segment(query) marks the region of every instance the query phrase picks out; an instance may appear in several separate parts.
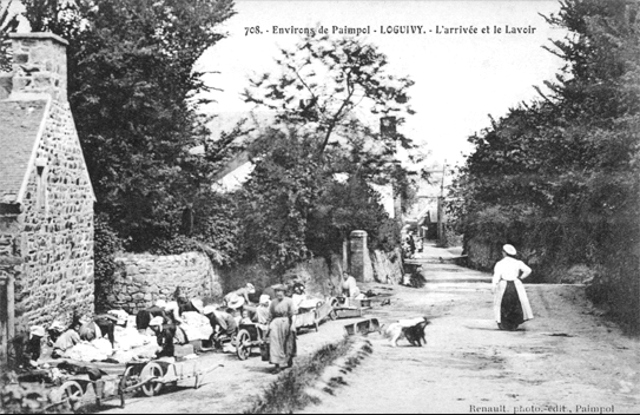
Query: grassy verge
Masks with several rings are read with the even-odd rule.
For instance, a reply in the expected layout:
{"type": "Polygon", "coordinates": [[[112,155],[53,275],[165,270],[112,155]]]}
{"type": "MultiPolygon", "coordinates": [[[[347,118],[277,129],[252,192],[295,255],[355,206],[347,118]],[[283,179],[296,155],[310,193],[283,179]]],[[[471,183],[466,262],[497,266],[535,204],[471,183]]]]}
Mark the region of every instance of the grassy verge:
{"type": "Polygon", "coordinates": [[[337,342],[323,346],[311,356],[300,359],[293,368],[279,375],[275,381],[268,385],[263,394],[250,408],[244,411],[245,414],[288,413],[298,410],[317,400],[305,393],[305,388],[315,382],[326,367],[330,365],[338,358],[347,353],[352,342],[351,338],[347,337],[337,342]]]}

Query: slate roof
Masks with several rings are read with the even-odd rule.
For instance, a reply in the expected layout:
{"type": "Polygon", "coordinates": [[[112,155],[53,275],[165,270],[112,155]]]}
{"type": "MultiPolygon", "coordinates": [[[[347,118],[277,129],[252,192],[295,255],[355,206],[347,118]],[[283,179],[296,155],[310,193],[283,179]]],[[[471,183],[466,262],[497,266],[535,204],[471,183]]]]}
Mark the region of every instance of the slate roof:
{"type": "Polygon", "coordinates": [[[47,102],[46,100],[20,101],[5,101],[0,101],[0,203],[17,203],[17,197],[25,177],[41,123],[45,114],[47,102]]]}

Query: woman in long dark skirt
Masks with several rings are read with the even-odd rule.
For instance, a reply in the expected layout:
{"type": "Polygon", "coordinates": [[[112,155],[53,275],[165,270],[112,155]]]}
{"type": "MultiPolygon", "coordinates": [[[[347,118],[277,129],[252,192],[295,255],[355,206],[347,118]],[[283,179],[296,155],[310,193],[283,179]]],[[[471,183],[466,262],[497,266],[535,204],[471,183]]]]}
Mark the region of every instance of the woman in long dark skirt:
{"type": "Polygon", "coordinates": [[[501,308],[501,322],[498,324],[500,329],[509,330],[514,330],[525,321],[522,309],[522,305],[519,298],[514,281],[508,281],[502,297],[501,308]]]}
{"type": "Polygon", "coordinates": [[[499,328],[502,330],[514,330],[525,321],[533,318],[533,314],[528,300],[524,286],[521,281],[529,276],[533,270],[521,261],[513,257],[517,254],[515,247],[508,244],[503,246],[503,258],[495,265],[492,285],[494,293],[494,315],[499,328]]]}

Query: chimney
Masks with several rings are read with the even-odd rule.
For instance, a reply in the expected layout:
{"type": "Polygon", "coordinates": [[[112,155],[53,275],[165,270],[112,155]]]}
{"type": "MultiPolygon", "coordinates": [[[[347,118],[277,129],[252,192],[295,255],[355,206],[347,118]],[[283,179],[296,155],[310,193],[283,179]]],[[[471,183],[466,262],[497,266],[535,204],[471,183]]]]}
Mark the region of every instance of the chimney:
{"type": "Polygon", "coordinates": [[[13,71],[12,90],[9,98],[13,99],[34,94],[49,94],[55,99],[61,101],[67,101],[67,68],[66,49],[68,42],[54,33],[36,32],[38,33],[10,33],[9,36],[12,42],[13,56],[13,71]]]}

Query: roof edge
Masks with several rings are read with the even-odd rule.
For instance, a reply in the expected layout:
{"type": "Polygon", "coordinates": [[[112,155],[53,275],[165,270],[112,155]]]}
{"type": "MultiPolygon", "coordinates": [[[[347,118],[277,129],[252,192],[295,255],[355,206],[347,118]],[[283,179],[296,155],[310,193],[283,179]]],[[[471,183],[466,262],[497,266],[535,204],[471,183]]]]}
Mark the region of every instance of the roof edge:
{"type": "Polygon", "coordinates": [[[49,32],[34,32],[30,33],[26,32],[24,33],[9,33],[9,39],[39,39],[44,40],[48,39],[53,40],[65,46],[69,46],[69,42],[63,38],[53,33],[49,32]]]}

